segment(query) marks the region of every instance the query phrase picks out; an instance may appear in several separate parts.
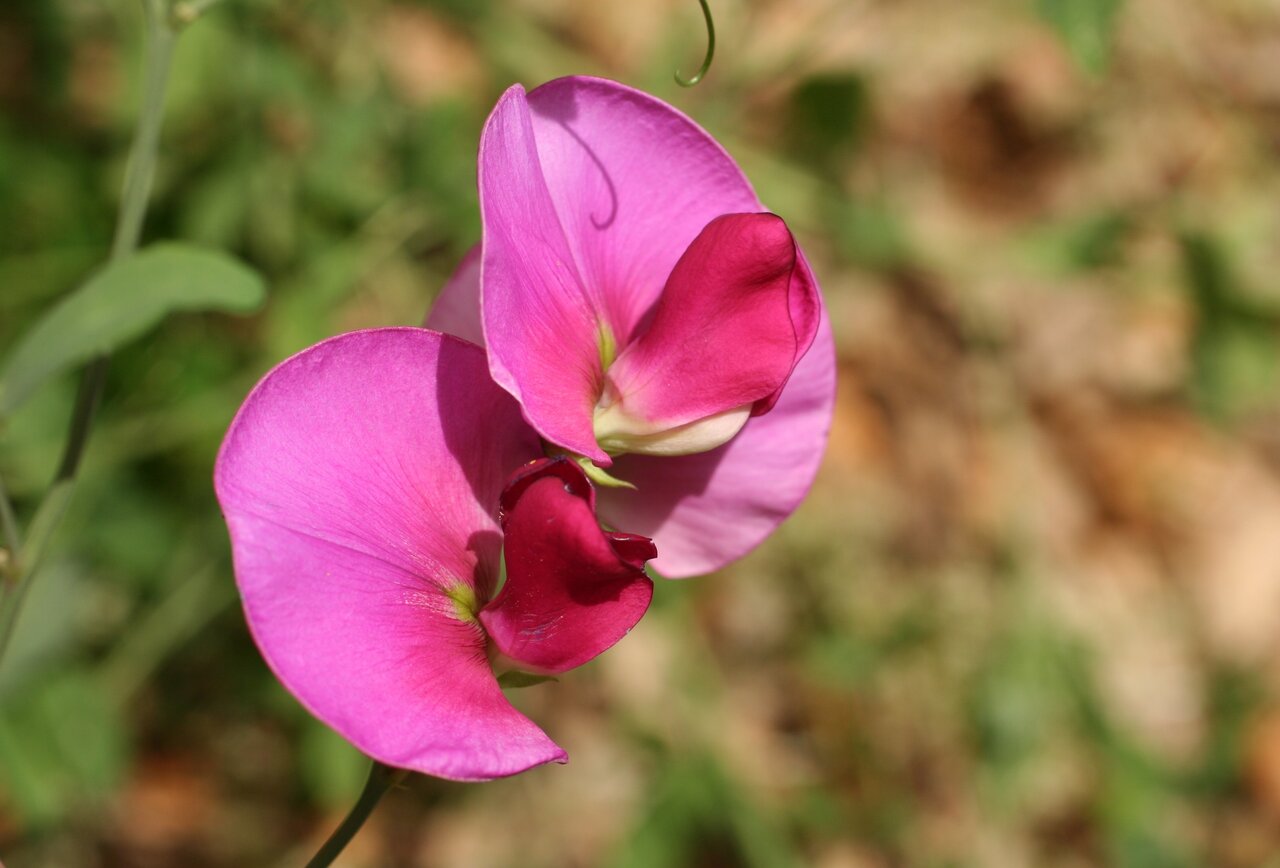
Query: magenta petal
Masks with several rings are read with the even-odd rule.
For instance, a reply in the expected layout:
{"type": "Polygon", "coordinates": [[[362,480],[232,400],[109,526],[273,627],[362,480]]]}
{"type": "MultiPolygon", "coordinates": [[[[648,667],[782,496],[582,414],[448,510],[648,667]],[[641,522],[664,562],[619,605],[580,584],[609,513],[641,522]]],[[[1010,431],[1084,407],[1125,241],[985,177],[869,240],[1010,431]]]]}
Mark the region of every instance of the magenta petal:
{"type": "Polygon", "coordinates": [[[621,456],[610,472],[640,484],[640,490],[600,489],[598,510],[603,521],[653,538],[660,553],[652,565],[662,576],[681,578],[709,573],[752,550],[794,510],[810,487],[825,449],[834,404],[835,356],[830,324],[823,316],[811,348],[797,366],[775,407],[766,415],[751,418],[735,439],[711,452],[679,457],[621,456]]]}
{"type": "Polygon", "coordinates": [[[772,402],[811,340],[819,305],[816,287],[799,265],[795,242],[782,219],[770,213],[724,215],[711,221],[697,237],[673,269],[649,327],[623,351],[607,374],[606,400],[611,393],[623,415],[648,428],[640,434],[665,430],[760,401],[772,402]],[[792,312],[799,312],[805,333],[798,334],[792,312]]]}
{"type": "Polygon", "coordinates": [[[502,498],[507,580],[500,593],[479,615],[491,641],[504,656],[529,672],[554,675],[584,664],[620,640],[645,613],[652,595],[652,583],[644,571],[644,563],[656,554],[652,541],[631,534],[607,534],[600,528],[593,510],[592,487],[575,463],[562,459],[544,459],[517,475],[502,498]]]}
{"type": "MultiPolygon", "coordinates": [[[[796,355],[792,371],[809,350],[818,334],[823,315],[823,303],[817,281],[805,256],[797,246],[797,263],[792,278],[788,301],[789,312],[796,337],[796,355]]],[[[753,404],[752,415],[757,416],[768,412],[776,405],[791,374],[771,394],[753,404]]]]}
{"type": "Polygon", "coordinates": [[[501,540],[495,514],[506,471],[538,454],[537,435],[521,423],[517,404],[490,381],[480,348],[422,329],[382,329],[342,335],[309,348],[279,365],[250,394],[226,436],[215,471],[216,490],[230,529],[235,569],[250,629],[272,670],[309,710],[366,753],[388,764],[458,780],[481,780],[510,775],[547,761],[564,761],[566,754],[506,701],[487,663],[484,633],[465,607],[469,594],[482,606],[497,576],[501,540]]]}
{"type": "Polygon", "coordinates": [[[597,298],[620,347],[626,344],[658,297],[675,263],[707,223],[721,214],[764,210],[745,176],[717,141],[686,116],[657,98],[612,81],[585,76],[552,80],[528,93],[541,167],[561,225],[573,251],[578,273],[597,298]]]}
{"type": "Polygon", "coordinates": [[[479,346],[484,346],[479,287],[481,260],[481,246],[477,243],[465,255],[452,275],[440,291],[425,321],[424,326],[471,342],[479,346]]]}
{"type": "Polygon", "coordinates": [[[592,414],[602,384],[598,303],[579,277],[573,257],[543,177],[530,114],[523,88],[515,85],[504,94],[485,125],[479,154],[479,183],[483,236],[481,275],[484,332],[494,379],[521,402],[526,419],[547,439],[563,447],[607,464],[609,459],[594,441],[592,414]]]}

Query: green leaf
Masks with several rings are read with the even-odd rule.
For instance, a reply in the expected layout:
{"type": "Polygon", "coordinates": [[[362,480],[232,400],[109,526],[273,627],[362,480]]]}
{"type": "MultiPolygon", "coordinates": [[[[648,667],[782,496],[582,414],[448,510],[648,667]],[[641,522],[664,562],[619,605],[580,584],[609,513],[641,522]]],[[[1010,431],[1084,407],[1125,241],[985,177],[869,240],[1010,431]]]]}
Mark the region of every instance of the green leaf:
{"type": "Polygon", "coordinates": [[[154,245],[130,257],[108,264],[62,301],[53,307],[21,338],[0,370],[0,416],[8,415],[47,379],[139,338],[172,312],[214,310],[247,314],[263,303],[264,287],[259,275],[222,253],[179,243],[154,245]]]}
{"type": "Polygon", "coordinates": [[[1041,17],[1056,30],[1079,66],[1092,74],[1099,74],[1105,70],[1110,57],[1113,29],[1123,0],[1037,0],[1037,9],[1041,17]]]}
{"type": "Polygon", "coordinates": [[[8,697],[31,679],[35,677],[52,661],[65,656],[77,640],[78,618],[83,621],[84,610],[69,601],[86,600],[87,583],[77,564],[69,559],[45,563],[38,580],[28,590],[0,671],[0,706],[4,705],[8,697]]]}
{"type": "Polygon", "coordinates": [[[25,819],[34,825],[50,825],[85,801],[95,801],[112,792],[122,782],[130,761],[131,748],[128,730],[118,707],[88,671],[72,667],[52,674],[8,702],[0,713],[0,784],[25,819]]]}
{"type": "Polygon", "coordinates": [[[551,676],[534,674],[518,670],[510,670],[498,676],[498,684],[505,689],[521,688],[558,680],[551,676]]]}
{"type": "Polygon", "coordinates": [[[1125,246],[1134,233],[1137,222],[1132,214],[1118,210],[1107,210],[1083,216],[1054,222],[1033,228],[1024,238],[1019,253],[1024,256],[1030,266],[1054,274],[1074,274],[1121,265],[1125,257],[1125,246]]]}
{"type": "Polygon", "coordinates": [[[786,132],[790,149],[804,161],[817,164],[827,174],[835,173],[860,151],[867,138],[872,125],[871,110],[871,88],[866,78],[854,72],[828,72],[805,79],[791,94],[786,132]]]}
{"type": "Polygon", "coordinates": [[[60,524],[70,502],[74,487],[72,480],[64,479],[57,482],[51,487],[38,507],[32,519],[21,554],[22,565],[20,570],[28,579],[33,571],[30,566],[38,563],[42,558],[49,541],[60,524]]]}
{"type": "Polygon", "coordinates": [[[1195,307],[1196,323],[1190,350],[1192,367],[1192,385],[1197,403],[1206,414],[1218,421],[1228,422],[1271,403],[1280,385],[1280,354],[1276,349],[1280,336],[1280,312],[1257,302],[1240,283],[1223,248],[1216,239],[1202,233],[1184,232],[1180,237],[1187,292],[1195,307]]]}

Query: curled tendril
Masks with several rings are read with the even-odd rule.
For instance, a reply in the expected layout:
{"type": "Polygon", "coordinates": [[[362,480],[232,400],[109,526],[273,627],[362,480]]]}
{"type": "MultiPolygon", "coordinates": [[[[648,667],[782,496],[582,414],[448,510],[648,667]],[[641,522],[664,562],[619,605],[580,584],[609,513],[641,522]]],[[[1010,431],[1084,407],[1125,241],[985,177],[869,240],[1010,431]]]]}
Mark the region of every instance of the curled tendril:
{"type": "Polygon", "coordinates": [[[707,50],[702,65],[694,75],[688,79],[684,79],[677,69],[674,77],[677,84],[683,87],[691,87],[699,83],[708,71],[714,57],[716,38],[712,15],[707,0],[699,0],[705,20],[708,36],[707,50]]]}

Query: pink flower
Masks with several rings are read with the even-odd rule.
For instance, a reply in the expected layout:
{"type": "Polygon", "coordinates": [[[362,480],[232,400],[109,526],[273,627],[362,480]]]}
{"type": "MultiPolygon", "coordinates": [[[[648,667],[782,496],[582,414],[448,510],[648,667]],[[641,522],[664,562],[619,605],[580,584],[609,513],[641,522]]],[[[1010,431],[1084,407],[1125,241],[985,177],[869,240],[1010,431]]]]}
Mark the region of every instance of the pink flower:
{"type": "Polygon", "coordinates": [[[481,349],[425,329],[399,328],[350,333],[320,343],[278,365],[251,393],[228,431],[217,462],[214,484],[230,530],[236,574],[250,628],[271,669],[308,709],[372,757],[393,766],[459,780],[485,780],[567,757],[540,729],[506,702],[490,661],[548,675],[580,665],[616,643],[643,616],[653,591],[643,564],[656,553],[648,538],[603,532],[594,518],[594,491],[573,461],[542,458],[539,437],[522,422],[517,404],[491,381],[481,349]],[[508,578],[496,589],[504,545],[508,578]]]}
{"type": "Polygon", "coordinates": [[[600,512],[606,522],[654,537],[660,552],[654,566],[672,578],[713,571],[756,545],[794,510],[812,482],[825,447],[834,394],[834,348],[815,279],[783,220],[766,212],[736,164],[712,138],[673,108],[645,94],[605,80],[577,77],[555,80],[527,94],[517,85],[504,94],[485,126],[478,159],[483,239],[443,290],[427,324],[487,345],[492,378],[518,400],[525,419],[554,447],[590,460],[636,490],[608,487],[600,492],[600,512]]]}

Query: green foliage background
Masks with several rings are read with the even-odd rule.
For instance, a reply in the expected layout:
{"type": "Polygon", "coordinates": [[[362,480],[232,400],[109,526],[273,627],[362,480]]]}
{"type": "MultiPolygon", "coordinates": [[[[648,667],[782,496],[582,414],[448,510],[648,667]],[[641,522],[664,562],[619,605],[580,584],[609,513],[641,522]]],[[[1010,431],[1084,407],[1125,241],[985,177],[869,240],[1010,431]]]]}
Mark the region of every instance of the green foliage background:
{"type": "MultiPolygon", "coordinates": [[[[801,238],[822,281],[840,347],[841,387],[829,458],[809,501],[772,541],[719,576],[659,586],[651,614],[617,649],[565,679],[512,694],[570,752],[573,762],[480,787],[417,778],[389,797],[342,864],[353,866],[1133,866],[1280,866],[1280,383],[1280,231],[1276,65],[1280,13],[1262,0],[973,0],[754,0],[716,5],[720,52],[706,82],[686,92],[672,83],[702,52],[701,17],[694,3],[589,4],[564,0],[223,0],[180,39],[147,237],[223,249],[262,274],[269,300],[256,315],[180,313],[117,353],[75,500],[0,675],[0,857],[9,867],[299,865],[347,808],[364,777],[363,759],[299,708],[265,668],[243,626],[210,477],[217,446],[237,406],[257,379],[285,356],[340,330],[420,322],[433,295],[479,235],[473,164],[480,125],[503,88],[566,74],[603,74],[663,96],[713,131],[801,238]]],[[[107,257],[138,89],[141,16],[130,0],[9,0],[0,10],[0,352],[6,359],[39,316],[85,281],[107,257]]],[[[45,381],[0,430],[0,472],[26,523],[55,470],[74,394],[73,376],[45,381]]]]}

